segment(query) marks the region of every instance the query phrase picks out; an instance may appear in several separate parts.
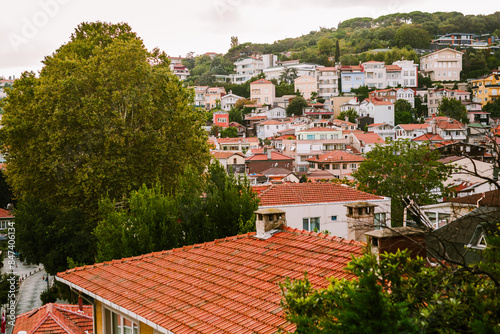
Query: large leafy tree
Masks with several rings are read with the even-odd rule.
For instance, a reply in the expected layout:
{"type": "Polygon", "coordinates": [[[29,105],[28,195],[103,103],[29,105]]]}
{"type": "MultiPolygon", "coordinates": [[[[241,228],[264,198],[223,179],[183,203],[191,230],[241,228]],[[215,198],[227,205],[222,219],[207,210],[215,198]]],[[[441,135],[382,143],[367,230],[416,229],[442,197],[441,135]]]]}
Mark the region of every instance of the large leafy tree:
{"type": "Polygon", "coordinates": [[[396,45],[401,48],[405,47],[407,44],[413,48],[427,48],[431,41],[430,35],[426,30],[414,25],[405,24],[398,28],[396,31],[394,38],[396,45]]]}
{"type": "MultiPolygon", "coordinates": [[[[201,173],[209,159],[205,136],[201,128],[202,114],[190,106],[194,94],[185,88],[170,70],[167,56],[158,50],[148,51],[141,40],[127,24],[83,23],[76,28],[69,41],[45,59],[39,76],[26,72],[15,83],[4,104],[5,110],[0,135],[6,160],[7,180],[18,199],[26,198],[25,204],[16,210],[16,224],[19,229],[30,229],[30,224],[35,223],[32,238],[42,240],[63,258],[70,257],[80,262],[91,260],[96,248],[71,249],[62,245],[71,242],[65,237],[58,238],[59,217],[49,220],[42,227],[43,212],[39,211],[40,216],[29,206],[39,200],[59,215],[78,212],[81,217],[82,232],[74,225],[66,224],[65,229],[76,228],[73,234],[79,234],[82,239],[92,240],[92,232],[97,222],[98,202],[101,197],[108,196],[113,199],[120,199],[144,184],[151,186],[159,181],[166,192],[174,192],[177,188],[178,177],[188,166],[201,173]],[[57,232],[49,242],[46,238],[52,232],[57,232]],[[79,259],[80,252],[87,254],[86,258],[79,259]],[[23,209],[28,216],[24,218],[23,209]]],[[[19,238],[17,244],[27,252],[29,239],[19,238]]],[[[41,253],[31,258],[33,262],[42,259],[40,254],[46,250],[38,247],[32,250],[41,253]]]]}
{"type": "Polygon", "coordinates": [[[315,290],[307,279],[295,281],[288,280],[282,286],[283,297],[282,301],[288,320],[297,325],[296,333],[449,333],[497,333],[499,329],[500,313],[500,305],[497,285],[493,276],[459,266],[426,266],[426,261],[421,258],[411,259],[406,251],[393,254],[382,254],[378,260],[369,250],[363,257],[353,259],[347,267],[347,271],[357,276],[353,281],[333,279],[329,287],[323,290],[315,290]]]}
{"type": "Polygon", "coordinates": [[[403,209],[409,199],[420,205],[431,204],[450,193],[450,189],[443,185],[443,181],[449,177],[451,169],[437,160],[439,159],[439,152],[431,150],[428,145],[415,143],[409,140],[397,140],[383,146],[377,145],[374,149],[367,153],[367,158],[353,174],[358,183],[359,189],[375,194],[392,198],[392,225],[401,224],[403,216],[403,209]]]}
{"type": "Polygon", "coordinates": [[[3,126],[0,133],[7,162],[8,180],[17,196],[27,194],[68,207],[78,207],[88,211],[96,211],[98,199],[106,194],[113,198],[119,198],[144,184],[151,185],[159,179],[168,191],[175,189],[177,177],[186,167],[192,166],[201,171],[208,160],[205,138],[200,127],[203,116],[190,106],[193,96],[169,70],[167,56],[156,49],[150,53],[128,25],[96,22],[79,24],[68,42],[44,60],[44,66],[37,78],[34,73],[24,73],[6,99],[3,126]]]}
{"type": "Polygon", "coordinates": [[[410,103],[406,100],[402,99],[398,99],[395,103],[394,105],[395,111],[395,123],[396,125],[401,124],[408,124],[413,123],[414,119],[414,111],[410,103]]]}
{"type": "Polygon", "coordinates": [[[304,108],[308,107],[308,104],[306,100],[301,96],[295,96],[290,102],[286,109],[287,116],[301,116],[303,113],[304,108]]]}
{"type": "Polygon", "coordinates": [[[454,98],[443,97],[438,107],[438,111],[440,115],[446,116],[454,119],[460,122],[465,123],[469,122],[466,108],[461,101],[454,98]]]}
{"type": "Polygon", "coordinates": [[[346,119],[347,116],[349,122],[354,123],[356,123],[356,121],[359,116],[359,115],[355,109],[351,108],[348,108],[350,109],[341,112],[337,118],[337,119],[344,120],[346,119]]]}

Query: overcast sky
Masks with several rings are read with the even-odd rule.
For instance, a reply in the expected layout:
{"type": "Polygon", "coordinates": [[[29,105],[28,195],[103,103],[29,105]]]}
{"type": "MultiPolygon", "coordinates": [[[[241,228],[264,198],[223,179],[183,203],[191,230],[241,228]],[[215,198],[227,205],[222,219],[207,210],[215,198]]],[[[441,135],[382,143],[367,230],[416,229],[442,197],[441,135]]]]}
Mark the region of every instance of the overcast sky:
{"type": "Polygon", "coordinates": [[[85,0],[4,0],[0,6],[0,76],[20,75],[23,70],[40,71],[42,58],[51,54],[61,45],[68,42],[70,36],[79,23],[87,21],[127,22],[142,39],[149,50],[157,46],[171,56],[185,56],[187,52],[193,51],[197,54],[208,52],[226,53],[229,48],[231,36],[237,36],[240,42],[268,43],[289,37],[297,37],[323,27],[336,27],[340,21],[356,17],[376,17],[397,12],[409,12],[417,10],[426,12],[447,11],[457,11],[467,14],[492,14],[498,6],[497,0],[484,0],[478,5],[475,1],[425,0],[416,1],[390,0],[299,0],[144,0],[140,1],[120,0],[85,0]]]}

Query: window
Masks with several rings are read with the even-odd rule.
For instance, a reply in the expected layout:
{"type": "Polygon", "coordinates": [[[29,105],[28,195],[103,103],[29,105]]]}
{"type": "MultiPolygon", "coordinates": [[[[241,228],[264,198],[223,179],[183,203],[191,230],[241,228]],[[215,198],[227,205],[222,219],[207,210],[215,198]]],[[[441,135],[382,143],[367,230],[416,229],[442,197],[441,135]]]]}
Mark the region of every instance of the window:
{"type": "Polygon", "coordinates": [[[378,230],[386,226],[386,213],[375,213],[374,217],[374,221],[375,229],[378,230]]]}
{"type": "Polygon", "coordinates": [[[319,231],[320,229],[320,218],[318,217],[315,217],[311,218],[303,218],[303,229],[309,231],[319,231]]]}
{"type": "Polygon", "coordinates": [[[0,221],[0,230],[8,229],[7,228],[8,226],[6,225],[10,222],[8,221],[0,221]]]}
{"type": "Polygon", "coordinates": [[[337,221],[337,216],[335,215],[336,216],[331,216],[331,221],[337,221]]]}
{"type": "Polygon", "coordinates": [[[112,311],[104,307],[104,333],[109,334],[139,334],[139,327],[138,323],[124,317],[119,314],[112,311]]]}

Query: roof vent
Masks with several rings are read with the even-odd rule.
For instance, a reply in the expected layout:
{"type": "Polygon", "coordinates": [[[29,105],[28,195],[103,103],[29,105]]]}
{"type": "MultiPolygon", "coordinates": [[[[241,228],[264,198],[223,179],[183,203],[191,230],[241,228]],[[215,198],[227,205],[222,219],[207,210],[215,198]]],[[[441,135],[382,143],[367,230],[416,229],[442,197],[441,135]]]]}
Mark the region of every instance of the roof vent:
{"type": "Polygon", "coordinates": [[[284,225],[286,226],[285,212],[278,209],[270,208],[268,209],[261,209],[254,212],[256,215],[256,237],[262,239],[267,239],[271,237],[276,232],[277,232],[280,226],[284,225]]]}

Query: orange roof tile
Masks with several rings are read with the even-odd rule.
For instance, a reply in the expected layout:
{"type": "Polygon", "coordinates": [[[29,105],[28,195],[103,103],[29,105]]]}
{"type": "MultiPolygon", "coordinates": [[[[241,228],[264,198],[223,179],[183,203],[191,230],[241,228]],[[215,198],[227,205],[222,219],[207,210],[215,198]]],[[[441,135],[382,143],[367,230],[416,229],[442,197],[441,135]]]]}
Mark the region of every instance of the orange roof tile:
{"type": "Polygon", "coordinates": [[[82,311],[79,311],[79,305],[54,304],[50,303],[36,309],[17,316],[14,328],[12,332],[17,333],[20,331],[25,331],[31,334],[40,333],[51,333],[56,334],[60,333],[69,334],[67,333],[83,334],[86,332],[93,333],[93,317],[92,306],[88,305],[82,306],[82,311]]]}
{"type": "Polygon", "coordinates": [[[268,239],[255,238],[255,233],[225,238],[206,243],[114,261],[72,269],[58,274],[57,279],[87,294],[94,295],[96,299],[114,304],[127,310],[129,316],[145,319],[164,329],[177,333],[263,333],[275,333],[280,329],[294,331],[294,325],[286,321],[284,312],[280,303],[282,296],[278,284],[287,278],[302,279],[305,271],[314,288],[325,288],[330,284],[328,277],[352,279],[352,275],[343,270],[353,255],[361,256],[363,243],[345,240],[334,236],[283,227],[268,239]]]}
{"type": "Polygon", "coordinates": [[[242,153],[238,151],[211,151],[210,153],[212,154],[214,158],[219,159],[226,159],[234,155],[238,155],[242,157],[244,157],[246,156],[242,153]]]}
{"type": "Polygon", "coordinates": [[[386,70],[389,71],[400,71],[403,69],[397,65],[385,65],[386,70]]]}
{"type": "Polygon", "coordinates": [[[329,152],[318,156],[307,159],[307,161],[314,162],[361,162],[365,160],[365,158],[359,155],[356,155],[343,151],[334,150],[334,151],[329,152]]]}
{"type": "MultiPolygon", "coordinates": [[[[271,159],[269,160],[294,160],[294,158],[288,156],[275,151],[271,151],[271,159]]],[[[256,154],[245,159],[247,161],[257,161],[268,160],[268,156],[269,155],[261,153],[263,154],[256,154]]],[[[254,152],[254,150],[251,151],[254,152]]]]}
{"type": "Polygon", "coordinates": [[[378,134],[372,133],[354,133],[354,135],[358,140],[362,140],[365,144],[384,144],[385,142],[378,134]]]}
{"type": "Polygon", "coordinates": [[[4,209],[0,209],[0,218],[14,218],[14,217],[10,211],[4,209]]]}
{"type": "Polygon", "coordinates": [[[364,192],[345,186],[332,183],[288,183],[274,185],[260,194],[260,207],[266,207],[288,205],[293,205],[319,203],[346,202],[358,201],[379,200],[384,198],[364,192]]]}
{"type": "Polygon", "coordinates": [[[444,139],[439,135],[437,134],[427,133],[423,135],[412,139],[412,141],[443,141],[444,139]]]}
{"type": "Polygon", "coordinates": [[[405,130],[409,131],[410,130],[422,129],[426,129],[430,126],[427,124],[399,124],[399,126],[405,130]]]}
{"type": "Polygon", "coordinates": [[[253,82],[250,83],[252,84],[272,84],[272,82],[268,80],[264,79],[259,79],[253,82]]]}

